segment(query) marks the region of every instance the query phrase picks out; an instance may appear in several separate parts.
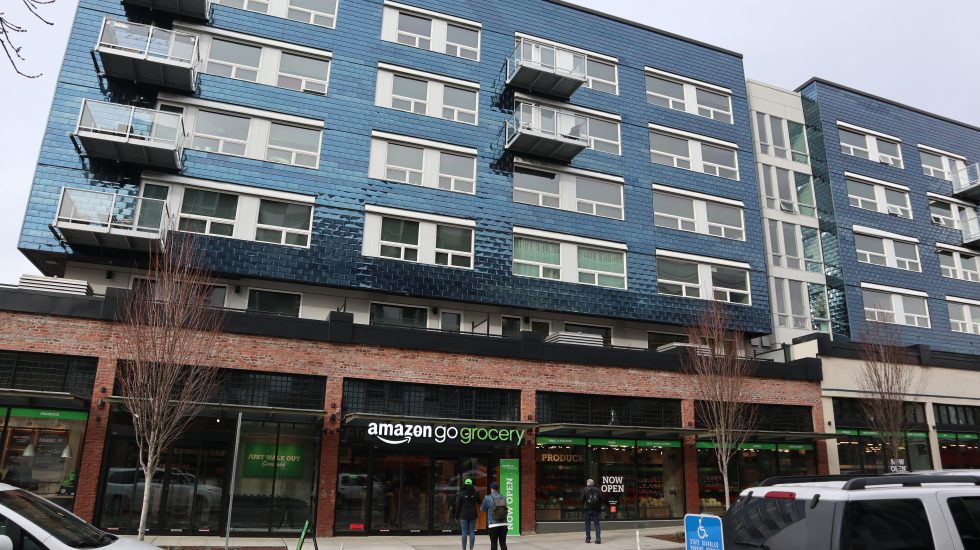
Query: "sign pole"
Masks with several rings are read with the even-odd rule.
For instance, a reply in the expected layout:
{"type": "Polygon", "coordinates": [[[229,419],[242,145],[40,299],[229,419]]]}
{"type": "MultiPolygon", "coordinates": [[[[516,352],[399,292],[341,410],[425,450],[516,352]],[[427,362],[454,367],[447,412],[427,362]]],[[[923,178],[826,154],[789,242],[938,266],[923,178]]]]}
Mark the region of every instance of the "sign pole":
{"type": "Polygon", "coordinates": [[[237,473],[237,469],[238,455],[242,421],[242,412],[238,411],[235,441],[229,493],[229,501],[226,524],[226,533],[224,549],[229,550],[230,527],[233,507],[233,502],[235,491],[235,481],[237,473]]]}

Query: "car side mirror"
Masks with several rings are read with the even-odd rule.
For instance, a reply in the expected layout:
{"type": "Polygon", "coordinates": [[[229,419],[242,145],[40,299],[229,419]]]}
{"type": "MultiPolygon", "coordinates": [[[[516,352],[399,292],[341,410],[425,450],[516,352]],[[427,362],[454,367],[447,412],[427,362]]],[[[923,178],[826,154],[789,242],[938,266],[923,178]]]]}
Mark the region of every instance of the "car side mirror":
{"type": "Polygon", "coordinates": [[[5,535],[0,535],[0,550],[13,550],[13,543],[10,537],[5,535]]]}

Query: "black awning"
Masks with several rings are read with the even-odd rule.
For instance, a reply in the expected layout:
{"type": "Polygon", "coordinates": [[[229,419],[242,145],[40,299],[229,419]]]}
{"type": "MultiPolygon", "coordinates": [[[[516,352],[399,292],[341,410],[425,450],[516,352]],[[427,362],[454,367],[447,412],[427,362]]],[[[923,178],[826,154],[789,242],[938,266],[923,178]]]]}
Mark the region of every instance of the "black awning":
{"type": "Polygon", "coordinates": [[[0,400],[4,406],[55,408],[78,410],[89,410],[90,399],[67,392],[28,390],[8,388],[0,388],[0,400]]]}
{"type": "MultiPolygon", "coordinates": [[[[241,412],[244,419],[253,420],[264,420],[288,422],[310,422],[322,419],[327,413],[323,410],[243,405],[226,403],[202,403],[202,415],[213,417],[229,418],[241,412]]],[[[112,395],[106,398],[109,403],[125,404],[125,397],[112,395]]]]}
{"type": "Polygon", "coordinates": [[[696,435],[704,432],[704,430],[676,427],[651,427],[607,425],[571,424],[556,423],[552,424],[542,424],[537,427],[538,435],[559,436],[592,437],[599,438],[637,438],[660,439],[679,439],[685,436],[696,435]]]}
{"type": "MultiPolygon", "coordinates": [[[[809,442],[828,439],[834,439],[840,435],[835,433],[815,432],[756,431],[752,433],[745,441],[758,442],[788,443],[793,442],[809,442]]],[[[700,439],[709,440],[714,439],[709,435],[703,431],[698,437],[700,439]]]]}
{"type": "Polygon", "coordinates": [[[353,427],[364,427],[374,422],[425,424],[439,424],[449,426],[472,426],[476,427],[483,426],[498,428],[519,428],[523,429],[536,427],[535,423],[531,422],[492,420],[462,419],[452,418],[424,417],[369,413],[349,413],[343,416],[343,424],[353,427]]]}

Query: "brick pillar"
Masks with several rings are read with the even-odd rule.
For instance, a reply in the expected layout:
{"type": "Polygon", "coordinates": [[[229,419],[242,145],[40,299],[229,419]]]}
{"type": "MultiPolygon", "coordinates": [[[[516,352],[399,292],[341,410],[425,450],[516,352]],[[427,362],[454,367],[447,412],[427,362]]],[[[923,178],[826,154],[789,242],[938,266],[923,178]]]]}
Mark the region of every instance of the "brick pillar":
{"type": "MultiPolygon", "coordinates": [[[[828,446],[827,440],[814,441],[816,464],[816,473],[819,475],[825,475],[830,473],[828,446]]],[[[826,425],[823,406],[820,404],[812,408],[812,412],[814,428],[814,432],[823,433],[833,429],[826,425]]],[[[836,440],[829,440],[833,442],[836,440]]]]}
{"type": "Polygon", "coordinates": [[[334,510],[336,499],[336,488],[338,476],[340,431],[341,420],[340,415],[343,386],[343,377],[338,375],[327,378],[325,398],[326,417],[324,419],[324,428],[321,447],[319,479],[319,490],[317,508],[317,536],[334,536],[334,510]],[[330,421],[333,414],[334,420],[330,421]]]}
{"type": "MultiPolygon", "coordinates": [[[[696,436],[688,436],[683,438],[683,454],[685,505],[688,513],[700,513],[699,489],[698,485],[696,436]]],[[[695,425],[695,405],[693,400],[681,400],[681,414],[682,426],[691,427],[695,425]]]]}
{"type": "Polygon", "coordinates": [[[98,405],[99,400],[112,394],[116,373],[116,359],[112,357],[100,357],[97,368],[83,446],[81,453],[78,481],[74,506],[74,513],[89,522],[94,520],[102,461],[107,433],[110,406],[107,402],[101,410],[98,405]],[[101,392],[102,387],[106,387],[106,393],[101,392]]]}
{"type": "MultiPolygon", "coordinates": [[[[535,506],[536,484],[536,474],[535,437],[529,429],[525,436],[524,442],[520,448],[520,470],[521,474],[520,488],[521,530],[522,534],[534,534],[536,529],[535,506]]],[[[536,392],[532,389],[524,389],[521,393],[521,412],[520,421],[532,421],[536,419],[536,392]]]]}

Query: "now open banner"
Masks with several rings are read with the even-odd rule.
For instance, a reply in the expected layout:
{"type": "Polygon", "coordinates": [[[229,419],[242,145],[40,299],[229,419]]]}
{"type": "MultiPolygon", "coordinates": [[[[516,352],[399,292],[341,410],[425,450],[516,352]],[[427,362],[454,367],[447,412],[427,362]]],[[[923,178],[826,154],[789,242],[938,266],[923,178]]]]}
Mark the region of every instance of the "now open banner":
{"type": "Polygon", "coordinates": [[[519,459],[501,459],[499,468],[500,472],[500,490],[508,508],[508,514],[507,519],[509,536],[520,536],[520,463],[519,459]]]}

